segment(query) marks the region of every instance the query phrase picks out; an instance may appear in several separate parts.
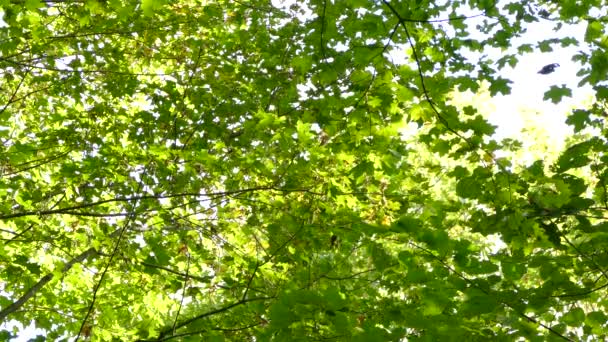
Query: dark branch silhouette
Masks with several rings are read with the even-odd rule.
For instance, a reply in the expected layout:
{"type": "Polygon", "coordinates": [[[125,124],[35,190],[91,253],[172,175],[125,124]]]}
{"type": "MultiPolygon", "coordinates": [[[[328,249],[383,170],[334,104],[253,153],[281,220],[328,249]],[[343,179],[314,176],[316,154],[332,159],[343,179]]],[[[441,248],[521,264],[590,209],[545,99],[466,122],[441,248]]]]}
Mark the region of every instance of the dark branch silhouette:
{"type": "MultiPolygon", "coordinates": [[[[9,315],[19,309],[32,297],[42,288],[54,278],[53,273],[49,273],[42,278],[35,284],[26,291],[19,299],[0,311],[0,321],[5,322],[8,315],[9,315]]],[[[74,264],[79,263],[90,257],[98,254],[97,250],[91,247],[65,264],[62,270],[63,274],[67,273],[73,266],[74,264]]]]}

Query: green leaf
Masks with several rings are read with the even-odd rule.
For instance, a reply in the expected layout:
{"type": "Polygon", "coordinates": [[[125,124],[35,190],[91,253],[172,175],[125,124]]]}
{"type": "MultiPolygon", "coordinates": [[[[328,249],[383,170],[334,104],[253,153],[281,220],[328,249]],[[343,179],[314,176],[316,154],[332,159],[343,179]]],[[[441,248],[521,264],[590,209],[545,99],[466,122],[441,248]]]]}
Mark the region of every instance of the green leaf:
{"type": "Polygon", "coordinates": [[[423,311],[424,316],[435,316],[440,315],[443,311],[443,307],[439,305],[431,298],[430,298],[424,301],[423,311]]]}
{"type": "Polygon", "coordinates": [[[587,110],[577,109],[578,110],[573,110],[571,114],[567,117],[566,123],[574,127],[574,132],[576,133],[581,131],[591,123],[590,117],[591,113],[587,110]]]}
{"type": "Polygon", "coordinates": [[[329,287],[324,293],[323,297],[325,302],[327,306],[330,310],[340,310],[345,307],[347,303],[344,296],[337,287],[329,287]]]}
{"type": "Polygon", "coordinates": [[[494,96],[499,93],[506,95],[510,94],[511,90],[510,86],[508,85],[513,82],[512,81],[502,78],[496,78],[498,79],[491,80],[491,84],[489,88],[490,92],[491,95],[494,96]]]}
{"type": "Polygon", "coordinates": [[[478,198],[481,194],[481,190],[480,184],[475,177],[465,177],[458,182],[456,186],[456,192],[458,196],[465,198],[478,198]]]}
{"type": "Polygon", "coordinates": [[[550,90],[546,92],[545,93],[543,99],[544,100],[550,100],[554,103],[559,103],[563,97],[572,97],[572,93],[570,89],[564,85],[563,85],[559,87],[557,86],[551,86],[550,90]]]}
{"type": "Polygon", "coordinates": [[[383,247],[377,244],[373,244],[370,248],[371,249],[371,253],[373,264],[377,271],[382,272],[391,265],[392,259],[383,247]]]}
{"type": "Polygon", "coordinates": [[[601,22],[597,21],[589,21],[586,28],[584,40],[587,42],[590,42],[602,36],[603,30],[603,26],[601,22]]]}
{"type": "Polygon", "coordinates": [[[595,85],[594,88],[597,98],[605,100],[608,99],[608,87],[605,86],[595,85]]]}
{"type": "Polygon", "coordinates": [[[478,315],[490,313],[498,308],[499,304],[494,298],[489,296],[475,291],[473,295],[469,296],[464,303],[464,307],[463,308],[467,314],[472,315],[478,315]]]}
{"type": "Polygon", "coordinates": [[[478,111],[475,107],[468,105],[464,107],[463,106],[463,111],[465,115],[471,116],[477,114],[478,112],[478,111]]]}
{"type": "Polygon", "coordinates": [[[45,7],[41,0],[26,0],[25,2],[25,6],[27,10],[31,11],[35,11],[39,8],[45,7]]]}
{"type": "Polygon", "coordinates": [[[381,342],[386,341],[384,334],[385,334],[383,330],[377,327],[367,327],[364,331],[364,332],[355,336],[354,337],[352,341],[357,342],[381,342]]]}
{"type": "Polygon", "coordinates": [[[608,317],[605,312],[599,311],[593,311],[586,315],[585,322],[591,326],[595,328],[598,328],[605,324],[608,319],[608,317]]]}
{"type": "Polygon", "coordinates": [[[418,219],[414,217],[408,216],[403,216],[398,220],[391,226],[392,230],[396,231],[397,232],[415,232],[419,230],[422,225],[422,222],[418,219]]]}
{"type": "Polygon", "coordinates": [[[342,334],[348,334],[351,330],[352,328],[347,315],[343,313],[339,312],[337,312],[331,319],[332,322],[335,328],[337,333],[342,334]]]}
{"type": "Polygon", "coordinates": [[[142,0],[141,5],[142,10],[144,15],[147,16],[151,16],[157,11],[164,6],[165,2],[165,0],[142,0]]]}
{"type": "Polygon", "coordinates": [[[478,136],[481,135],[491,135],[495,132],[496,126],[494,126],[488,123],[481,115],[478,115],[472,120],[467,121],[467,123],[473,130],[478,136]]]}
{"type": "Polygon", "coordinates": [[[436,143],[433,147],[432,151],[435,152],[439,153],[440,155],[444,155],[448,153],[452,147],[452,146],[448,141],[440,140],[436,142],[436,143]]]}
{"type": "Polygon", "coordinates": [[[544,40],[538,43],[538,47],[541,52],[549,52],[553,51],[551,44],[556,42],[553,40],[544,40]]]}
{"type": "Polygon", "coordinates": [[[582,308],[574,308],[565,313],[563,317],[562,316],[561,321],[565,323],[569,326],[580,326],[584,323],[586,315],[582,308]]]}
{"type": "Polygon", "coordinates": [[[277,329],[283,329],[287,328],[290,323],[296,318],[289,307],[281,302],[276,302],[270,309],[270,313],[269,317],[273,326],[277,329]]]}
{"type": "Polygon", "coordinates": [[[517,281],[517,280],[521,279],[526,272],[526,266],[519,263],[511,261],[506,261],[501,264],[501,269],[506,279],[513,281],[517,281]]]}
{"type": "Polygon", "coordinates": [[[338,76],[336,71],[333,69],[329,68],[325,68],[319,75],[319,80],[322,86],[326,86],[336,81],[338,76]]]}
{"type": "MultiPolygon", "coordinates": [[[[605,215],[608,155],[605,101],[608,97],[608,45],[598,3],[569,0],[556,2],[430,1],[156,1],[87,0],[81,1],[2,0],[0,23],[0,175],[0,280],[0,322],[11,322],[11,334],[0,332],[0,340],[29,335],[21,327],[34,323],[50,341],[72,336],[101,341],[163,340],[173,336],[184,340],[255,341],[491,341],[556,339],[560,337],[516,314],[521,312],[572,339],[601,342],[607,336],[604,276],[608,230],[605,215]],[[580,45],[570,69],[596,92],[567,116],[575,132],[564,137],[565,149],[549,140],[551,123],[525,119],[522,134],[501,140],[504,128],[492,126],[485,118],[496,99],[510,93],[512,75],[503,72],[530,53],[580,45]],[[557,32],[535,45],[517,42],[538,21],[557,32]],[[587,22],[584,40],[566,31],[582,20],[587,22]],[[490,47],[505,48],[497,58],[486,56],[490,47]],[[82,309],[90,307],[103,314],[84,318],[82,309]],[[487,17],[458,19],[472,10],[487,17]]],[[[545,99],[557,102],[577,93],[560,84],[548,89],[545,99]]],[[[553,105],[554,114],[550,119],[563,120],[562,107],[553,105]]]]}
{"type": "Polygon", "coordinates": [[[586,141],[581,143],[574,145],[570,147],[558,158],[557,165],[559,172],[564,172],[570,169],[575,168],[581,167],[587,165],[591,161],[586,155],[592,147],[592,141],[586,141]]]}
{"type": "Polygon", "coordinates": [[[310,129],[311,125],[307,123],[303,123],[302,121],[298,121],[296,125],[296,129],[298,136],[298,141],[299,139],[302,143],[306,143],[311,140],[312,134],[310,133],[310,129]]]}
{"type": "Polygon", "coordinates": [[[291,63],[293,67],[301,73],[304,74],[311,70],[313,65],[313,61],[311,57],[309,56],[298,56],[293,59],[291,63]]]}

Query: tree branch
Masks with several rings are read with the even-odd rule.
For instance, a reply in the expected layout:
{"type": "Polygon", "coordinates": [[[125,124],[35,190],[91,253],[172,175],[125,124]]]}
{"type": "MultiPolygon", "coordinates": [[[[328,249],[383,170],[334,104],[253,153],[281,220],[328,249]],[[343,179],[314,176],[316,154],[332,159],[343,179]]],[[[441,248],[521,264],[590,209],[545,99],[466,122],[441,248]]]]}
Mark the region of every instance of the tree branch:
{"type": "MultiPolygon", "coordinates": [[[[275,190],[268,187],[258,187],[239,190],[215,192],[216,193],[183,193],[164,195],[149,195],[115,198],[77,205],[72,207],[59,208],[51,210],[35,211],[29,211],[4,215],[0,215],[0,220],[3,220],[28,216],[45,216],[55,214],[88,215],[86,213],[74,212],[74,210],[93,207],[103,204],[115,202],[128,202],[149,199],[159,199],[181,197],[208,197],[206,198],[226,196],[261,190],[275,190]]],[[[103,216],[111,215],[109,214],[104,214],[103,216]]],[[[93,214],[88,214],[90,216],[93,214]]]]}
{"type": "MultiPolygon", "coordinates": [[[[218,309],[212,310],[184,321],[175,325],[175,329],[177,329],[185,326],[203,318],[211,316],[215,314],[222,313],[231,309],[237,306],[251,302],[258,301],[273,299],[275,297],[256,297],[258,298],[253,298],[241,300],[218,309]]],[[[167,339],[167,335],[173,332],[174,328],[170,327],[171,328],[165,330],[161,332],[157,340],[158,341],[163,341],[167,339]]],[[[137,341],[143,341],[142,339],[137,341]]]]}
{"type": "Polygon", "coordinates": [[[141,262],[142,265],[147,267],[154,268],[166,271],[168,272],[182,277],[191,279],[206,283],[210,283],[211,277],[201,277],[189,274],[186,274],[169,268],[164,266],[152,264],[144,262],[141,262]]]}
{"type": "MultiPolygon", "coordinates": [[[[42,278],[34,285],[26,291],[24,295],[7,307],[0,311],[0,322],[4,322],[6,320],[7,316],[14,312],[20,308],[43,287],[52,280],[54,276],[53,273],[49,273],[42,278]]],[[[99,253],[95,248],[91,247],[65,264],[62,271],[63,274],[67,273],[73,266],[74,264],[79,263],[91,256],[97,255],[99,253]]]]}

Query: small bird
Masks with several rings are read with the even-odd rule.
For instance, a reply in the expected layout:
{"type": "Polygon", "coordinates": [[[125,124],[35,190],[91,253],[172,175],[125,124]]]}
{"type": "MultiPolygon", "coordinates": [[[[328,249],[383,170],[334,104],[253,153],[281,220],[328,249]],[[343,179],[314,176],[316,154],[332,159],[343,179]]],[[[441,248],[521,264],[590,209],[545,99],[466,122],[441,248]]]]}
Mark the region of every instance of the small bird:
{"type": "Polygon", "coordinates": [[[555,68],[561,66],[557,63],[554,63],[546,65],[537,73],[542,74],[544,75],[549,74],[555,71],[555,68]]]}

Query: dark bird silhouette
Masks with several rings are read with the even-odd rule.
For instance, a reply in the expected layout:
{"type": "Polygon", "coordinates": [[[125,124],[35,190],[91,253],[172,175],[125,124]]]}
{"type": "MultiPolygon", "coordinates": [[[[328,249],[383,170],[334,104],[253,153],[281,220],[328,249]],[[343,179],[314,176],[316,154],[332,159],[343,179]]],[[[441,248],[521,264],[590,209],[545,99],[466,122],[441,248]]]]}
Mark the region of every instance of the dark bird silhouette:
{"type": "Polygon", "coordinates": [[[546,65],[537,73],[542,74],[544,75],[549,74],[555,71],[555,68],[561,66],[557,63],[554,63],[546,65]]]}

